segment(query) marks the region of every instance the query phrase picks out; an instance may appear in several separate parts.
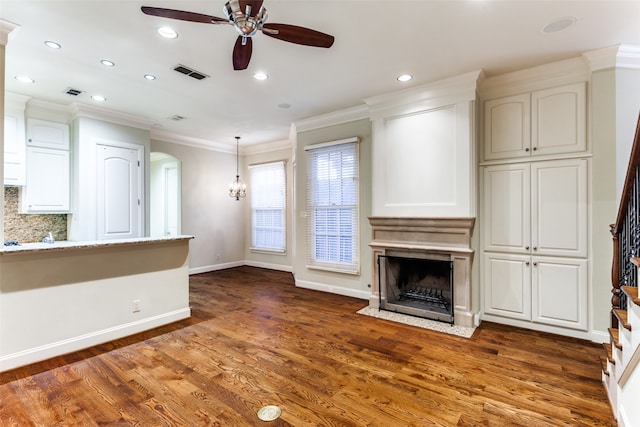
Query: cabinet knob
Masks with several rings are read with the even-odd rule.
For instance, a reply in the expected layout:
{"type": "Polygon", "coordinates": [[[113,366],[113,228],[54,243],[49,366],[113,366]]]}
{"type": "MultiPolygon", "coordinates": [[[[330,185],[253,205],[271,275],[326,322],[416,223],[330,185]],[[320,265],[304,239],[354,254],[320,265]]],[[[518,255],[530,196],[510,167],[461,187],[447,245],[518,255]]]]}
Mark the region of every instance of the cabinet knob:
{"type": "Polygon", "coordinates": [[[538,264],[539,263],[535,262],[534,261],[533,266],[537,266],[538,264]]]}
{"type": "Polygon", "coordinates": [[[528,148],[529,147],[525,148],[525,152],[529,152],[531,150],[528,148]]]}
{"type": "Polygon", "coordinates": [[[528,250],[531,248],[528,246],[526,246],[525,249],[528,250]]]}
{"type": "Polygon", "coordinates": [[[533,147],[533,151],[536,151],[537,149],[537,147],[533,147]]]}
{"type": "Polygon", "coordinates": [[[525,263],[526,266],[529,266],[530,264],[529,260],[528,262],[527,260],[525,263]]]}
{"type": "Polygon", "coordinates": [[[535,246],[533,248],[534,251],[537,251],[538,248],[535,246]]]}

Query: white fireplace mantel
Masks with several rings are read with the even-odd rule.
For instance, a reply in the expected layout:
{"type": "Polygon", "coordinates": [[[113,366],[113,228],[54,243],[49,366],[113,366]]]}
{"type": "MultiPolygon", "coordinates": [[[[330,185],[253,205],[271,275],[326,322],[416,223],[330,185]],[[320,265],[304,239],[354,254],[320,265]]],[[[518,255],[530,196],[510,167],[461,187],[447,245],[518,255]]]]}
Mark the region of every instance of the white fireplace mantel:
{"type": "Polygon", "coordinates": [[[474,252],[471,247],[472,236],[475,218],[467,217],[454,218],[450,217],[432,218],[386,217],[368,217],[372,228],[372,240],[369,246],[372,248],[373,264],[373,285],[369,305],[378,309],[380,304],[381,292],[377,268],[379,256],[398,255],[413,257],[443,259],[443,257],[453,262],[453,291],[454,325],[469,327],[475,326],[475,315],[472,308],[472,265],[474,252]]]}

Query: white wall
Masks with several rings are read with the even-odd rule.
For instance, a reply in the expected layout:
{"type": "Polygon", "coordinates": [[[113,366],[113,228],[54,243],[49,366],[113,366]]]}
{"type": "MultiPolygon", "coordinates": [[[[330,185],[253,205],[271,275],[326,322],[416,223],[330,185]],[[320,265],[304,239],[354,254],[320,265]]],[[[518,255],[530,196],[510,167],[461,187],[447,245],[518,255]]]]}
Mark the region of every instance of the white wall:
{"type": "Polygon", "coordinates": [[[69,226],[68,239],[74,241],[97,240],[96,189],[96,144],[123,143],[141,145],[144,149],[145,166],[144,187],[145,198],[144,203],[144,235],[149,236],[149,169],[150,135],[149,130],[122,125],[87,117],[77,117],[73,122],[72,132],[73,136],[72,153],[72,212],[69,216],[69,226]]]}

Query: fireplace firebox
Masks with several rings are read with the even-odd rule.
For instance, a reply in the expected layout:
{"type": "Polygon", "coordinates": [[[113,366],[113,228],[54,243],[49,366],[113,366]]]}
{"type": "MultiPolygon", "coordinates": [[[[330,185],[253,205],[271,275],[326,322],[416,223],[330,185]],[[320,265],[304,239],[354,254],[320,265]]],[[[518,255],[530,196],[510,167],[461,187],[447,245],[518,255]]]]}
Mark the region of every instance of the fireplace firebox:
{"type": "Polygon", "coordinates": [[[416,258],[412,257],[391,255],[378,255],[378,281],[380,285],[379,302],[379,309],[411,315],[450,323],[454,325],[453,296],[453,262],[449,259],[416,258]]]}

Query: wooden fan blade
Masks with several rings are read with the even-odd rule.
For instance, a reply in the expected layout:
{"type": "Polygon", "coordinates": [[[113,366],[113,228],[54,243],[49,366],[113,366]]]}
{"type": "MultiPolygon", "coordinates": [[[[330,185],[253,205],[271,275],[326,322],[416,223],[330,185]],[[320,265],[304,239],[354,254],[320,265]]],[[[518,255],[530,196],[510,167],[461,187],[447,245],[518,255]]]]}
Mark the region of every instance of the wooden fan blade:
{"type": "Polygon", "coordinates": [[[314,30],[307,28],[288,24],[264,23],[262,30],[263,34],[274,38],[293,43],[310,46],[327,48],[331,47],[334,41],[334,37],[330,35],[314,30]]]}
{"type": "Polygon", "coordinates": [[[246,12],[246,6],[249,5],[251,6],[251,11],[250,16],[255,16],[259,11],[262,5],[263,1],[264,0],[240,0],[239,2],[240,6],[240,10],[244,13],[246,12]]]}
{"type": "Polygon", "coordinates": [[[245,37],[246,42],[243,46],[243,36],[238,36],[234,47],[233,54],[233,64],[234,70],[243,70],[247,68],[249,64],[251,58],[252,52],[252,37],[245,37]]]}
{"type": "Polygon", "coordinates": [[[142,12],[148,15],[193,22],[216,24],[229,23],[227,19],[217,17],[203,14],[185,11],[170,9],[141,6],[142,12]]]}

